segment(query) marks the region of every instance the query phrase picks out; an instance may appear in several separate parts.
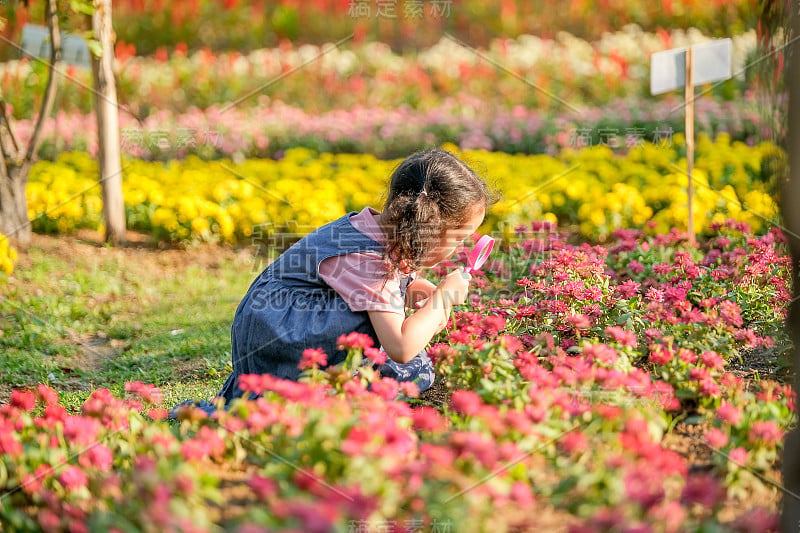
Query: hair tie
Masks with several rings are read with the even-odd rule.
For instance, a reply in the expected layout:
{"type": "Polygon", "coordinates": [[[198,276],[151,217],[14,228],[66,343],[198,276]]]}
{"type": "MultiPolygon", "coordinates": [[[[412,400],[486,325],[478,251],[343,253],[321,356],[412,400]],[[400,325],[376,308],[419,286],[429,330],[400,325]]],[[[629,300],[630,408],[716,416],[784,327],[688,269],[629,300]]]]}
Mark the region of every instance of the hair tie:
{"type": "Polygon", "coordinates": [[[423,188],[420,193],[422,195],[426,197],[428,196],[428,195],[427,191],[423,188]]]}

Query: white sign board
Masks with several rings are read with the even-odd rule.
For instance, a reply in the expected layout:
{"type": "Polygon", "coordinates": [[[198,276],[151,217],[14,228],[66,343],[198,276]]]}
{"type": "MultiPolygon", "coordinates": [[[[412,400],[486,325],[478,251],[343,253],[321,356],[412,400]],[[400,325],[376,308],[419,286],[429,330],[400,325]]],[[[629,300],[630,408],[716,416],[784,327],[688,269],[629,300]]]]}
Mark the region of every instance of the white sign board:
{"type": "MultiPolygon", "coordinates": [[[[21,46],[23,54],[34,57],[49,60],[51,52],[49,30],[44,26],[31,24],[27,24],[23,27],[21,41],[21,46]]],[[[66,63],[87,67],[91,67],[91,59],[88,45],[84,39],[76,35],[62,34],[62,60],[66,63]]]]}
{"type": "MultiPolygon", "coordinates": [[[[692,46],[693,61],[692,66],[692,74],[693,86],[727,79],[731,77],[732,61],[732,40],[728,38],[692,46]]],[[[684,87],[686,74],[686,48],[679,48],[653,53],[651,57],[651,94],[658,94],[679,88],[684,87]]]]}

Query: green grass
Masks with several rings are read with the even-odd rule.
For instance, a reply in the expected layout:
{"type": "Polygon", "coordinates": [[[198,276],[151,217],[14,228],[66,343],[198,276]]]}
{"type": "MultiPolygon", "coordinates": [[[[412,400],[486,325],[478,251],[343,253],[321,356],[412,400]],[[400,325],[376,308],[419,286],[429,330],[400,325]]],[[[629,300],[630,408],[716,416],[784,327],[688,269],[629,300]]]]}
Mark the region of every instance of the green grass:
{"type": "Polygon", "coordinates": [[[68,407],[77,409],[95,388],[108,388],[120,395],[126,381],[141,381],[162,387],[167,408],[186,398],[212,398],[230,372],[230,327],[236,307],[255,275],[246,249],[241,253],[219,247],[164,251],[132,248],[111,249],[69,238],[36,237],[32,246],[22,255],[14,273],[6,279],[0,279],[0,400],[5,400],[13,388],[26,388],[44,382],[59,392],[68,407]]]}

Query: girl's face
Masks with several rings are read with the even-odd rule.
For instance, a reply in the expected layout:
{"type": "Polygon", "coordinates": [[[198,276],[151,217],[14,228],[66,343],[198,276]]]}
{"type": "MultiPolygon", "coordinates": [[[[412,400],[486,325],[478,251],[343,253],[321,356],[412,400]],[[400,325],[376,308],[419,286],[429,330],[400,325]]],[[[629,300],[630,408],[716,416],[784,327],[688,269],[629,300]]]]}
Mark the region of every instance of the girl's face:
{"type": "Polygon", "coordinates": [[[422,261],[422,265],[426,267],[432,267],[450,257],[466,238],[473,234],[483,222],[485,214],[485,207],[479,206],[473,213],[470,218],[463,223],[460,227],[454,228],[448,228],[442,235],[438,244],[422,261]]]}

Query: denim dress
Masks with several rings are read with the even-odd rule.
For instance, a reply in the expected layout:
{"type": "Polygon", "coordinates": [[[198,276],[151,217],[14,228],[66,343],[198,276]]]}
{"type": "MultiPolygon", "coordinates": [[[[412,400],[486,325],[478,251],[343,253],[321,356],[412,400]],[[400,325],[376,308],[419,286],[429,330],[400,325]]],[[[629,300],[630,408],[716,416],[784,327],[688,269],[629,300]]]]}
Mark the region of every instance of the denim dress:
{"type": "MultiPolygon", "coordinates": [[[[377,348],[379,341],[366,311],[352,312],[345,300],[320,277],[319,266],[325,258],[356,252],[382,252],[383,246],[354,228],[349,218],[357,212],[352,212],[315,230],[285,251],[254,280],[236,311],[231,330],[233,370],[218,395],[228,402],[244,394],[236,385],[241,374],[271,374],[277,377],[297,381],[301,372],[298,366],[305,348],[322,348],[328,356],[328,367],[345,361],[346,351],[337,349],[337,337],[354,331],[368,335],[377,348]]],[[[386,363],[376,367],[384,377],[390,377],[400,381],[415,381],[420,391],[426,390],[434,382],[434,369],[424,349],[408,363],[400,364],[387,357],[386,363]]],[[[404,298],[411,276],[402,276],[400,287],[404,298]]]]}

